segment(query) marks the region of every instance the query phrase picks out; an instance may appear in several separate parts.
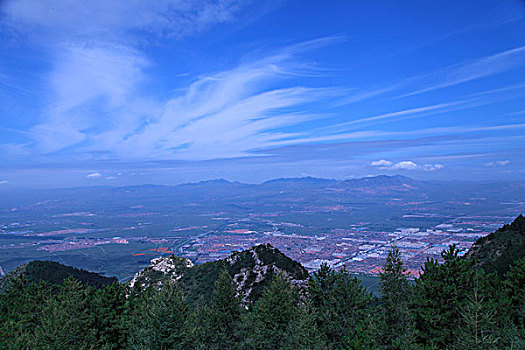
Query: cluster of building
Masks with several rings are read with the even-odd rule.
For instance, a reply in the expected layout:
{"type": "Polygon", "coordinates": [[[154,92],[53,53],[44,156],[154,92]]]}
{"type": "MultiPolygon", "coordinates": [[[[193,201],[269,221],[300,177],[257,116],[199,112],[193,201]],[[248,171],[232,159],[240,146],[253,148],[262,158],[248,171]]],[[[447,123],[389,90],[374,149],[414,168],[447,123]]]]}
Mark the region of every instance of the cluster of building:
{"type": "Polygon", "coordinates": [[[360,223],[346,229],[334,229],[327,233],[307,235],[303,234],[285,234],[278,230],[262,232],[239,228],[196,238],[179,248],[178,255],[186,257],[198,263],[202,263],[226,257],[232,252],[246,249],[257,244],[270,243],[288,256],[301,263],[310,271],[316,270],[324,263],[337,267],[345,265],[348,270],[354,273],[373,274],[379,273],[391,247],[394,245],[400,250],[408,271],[413,275],[418,275],[421,267],[428,258],[440,260],[442,251],[454,244],[460,251],[459,255],[464,255],[477,239],[488,234],[501,225],[502,221],[498,219],[488,220],[484,219],[468,218],[448,223],[440,224],[430,229],[421,229],[417,227],[409,227],[399,228],[390,232],[370,230],[367,223],[360,223]]]}
{"type": "MultiPolygon", "coordinates": [[[[419,227],[401,227],[389,230],[385,229],[381,230],[369,222],[358,222],[339,228],[324,230],[293,223],[290,219],[279,221],[279,214],[269,215],[259,215],[251,214],[246,217],[238,219],[216,215],[225,213],[213,213],[212,220],[221,222],[217,225],[183,226],[167,230],[165,235],[150,235],[142,229],[150,223],[139,222],[130,227],[123,227],[109,234],[118,234],[124,237],[103,238],[91,238],[85,236],[95,234],[99,237],[101,231],[111,231],[107,228],[72,228],[39,232],[30,223],[6,223],[0,226],[0,232],[13,237],[20,236],[35,237],[34,241],[24,239],[18,242],[0,245],[0,249],[12,249],[36,246],[38,250],[53,252],[90,248],[106,244],[127,244],[131,241],[146,242],[158,247],[154,249],[136,251],[134,256],[173,253],[189,259],[198,264],[227,257],[234,251],[244,250],[259,244],[269,243],[288,256],[304,265],[309,271],[316,271],[323,263],[338,267],[346,266],[350,272],[365,274],[378,274],[393,244],[400,250],[406,267],[412,275],[417,276],[422,266],[429,258],[440,260],[442,251],[454,244],[460,251],[460,255],[465,254],[475,241],[493,231],[509,220],[501,217],[478,217],[474,216],[443,219],[441,223],[419,227]]],[[[420,218],[422,223],[430,218],[436,223],[436,216],[426,216],[420,215],[405,215],[405,218],[420,218]]],[[[85,212],[67,214],[73,216],[88,216],[93,214],[85,212]]],[[[407,221],[417,223],[417,220],[407,221]]]]}
{"type": "Polygon", "coordinates": [[[71,250],[89,248],[100,245],[107,244],[129,244],[129,241],[127,239],[120,237],[112,237],[114,238],[100,239],[77,239],[70,241],[56,241],[55,243],[47,244],[40,246],[37,250],[44,250],[50,252],[66,251],[71,250]]]}

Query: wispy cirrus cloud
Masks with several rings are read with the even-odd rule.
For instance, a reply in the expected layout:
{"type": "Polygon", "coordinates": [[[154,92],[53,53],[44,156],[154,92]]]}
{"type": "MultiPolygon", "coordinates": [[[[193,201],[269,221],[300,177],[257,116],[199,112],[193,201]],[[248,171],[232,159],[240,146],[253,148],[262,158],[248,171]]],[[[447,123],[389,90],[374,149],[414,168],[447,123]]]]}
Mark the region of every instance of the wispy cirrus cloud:
{"type": "Polygon", "coordinates": [[[483,57],[475,60],[471,60],[463,63],[455,64],[421,76],[410,78],[407,82],[416,82],[419,84],[423,83],[426,87],[418,89],[404,94],[397,98],[412,96],[432,91],[457,85],[499,73],[512,69],[525,63],[525,46],[521,46],[489,56],[483,57]]]}
{"type": "Polygon", "coordinates": [[[433,113],[443,113],[464,108],[469,108],[472,104],[473,100],[460,100],[462,101],[457,101],[438,104],[407,109],[399,111],[386,113],[363,118],[359,118],[342,123],[329,126],[327,129],[336,129],[340,130],[357,124],[372,123],[403,118],[410,116],[426,116],[433,113]]]}
{"type": "Polygon", "coordinates": [[[270,142],[297,137],[297,133],[281,129],[323,117],[319,114],[306,113],[304,108],[307,104],[336,96],[339,92],[333,88],[313,88],[297,85],[275,87],[275,83],[299,76],[315,76],[319,73],[309,65],[295,60],[295,55],[345,39],[338,36],[316,39],[285,47],[274,54],[240,65],[235,68],[201,76],[166,100],[160,100],[150,95],[144,87],[148,82],[147,68],[150,64],[148,58],[135,42],[146,33],[154,36],[179,38],[204,30],[213,24],[231,21],[247,3],[233,0],[211,1],[181,1],[164,0],[154,4],[141,1],[96,1],[85,3],[57,0],[52,7],[34,0],[23,0],[16,2],[10,0],[2,10],[8,20],[3,24],[20,31],[51,51],[53,67],[47,78],[49,88],[48,103],[39,121],[29,132],[36,143],[29,147],[38,153],[52,156],[67,153],[67,157],[109,159],[211,159],[253,155],[252,150],[267,147],[270,142]]]}
{"type": "MultiPolygon", "coordinates": [[[[522,89],[520,84],[456,98],[424,104],[406,105],[383,111],[369,110],[341,115],[318,128],[316,123],[309,127],[302,127],[306,122],[327,117],[329,112],[321,112],[324,101],[332,100],[331,109],[392,94],[407,97],[449,87],[509,70],[523,63],[525,59],[525,46],[442,68],[432,72],[374,88],[364,87],[360,90],[321,87],[323,82],[310,86],[293,78],[320,76],[320,70],[296,58],[302,53],[345,40],[342,36],[322,38],[284,47],[276,53],[222,70],[198,76],[167,98],[155,98],[148,92],[150,60],[144,49],[155,38],[183,38],[207,29],[214,24],[232,21],[246,3],[238,1],[188,1],[162,0],[154,4],[138,0],[77,2],[57,0],[50,6],[36,0],[6,1],[2,11],[7,21],[3,25],[19,30],[50,50],[52,67],[47,76],[48,89],[47,103],[39,121],[28,131],[35,144],[18,146],[21,151],[83,159],[163,160],[167,159],[200,160],[264,155],[271,148],[300,144],[388,138],[415,137],[503,130],[506,125],[437,127],[397,131],[395,127],[382,128],[382,124],[472,108],[493,102],[484,95],[522,89]],[[310,106],[315,103],[317,112],[309,112],[310,106]]],[[[396,165],[399,169],[410,169],[411,163],[396,165]]],[[[415,169],[424,169],[425,165],[416,165],[415,169]]]]}
{"type": "Polygon", "coordinates": [[[49,101],[39,123],[30,130],[33,137],[37,142],[38,152],[49,153],[86,141],[90,130],[104,130],[113,126],[127,130],[132,125],[130,119],[135,119],[139,116],[141,111],[136,107],[142,99],[137,94],[140,83],[144,81],[145,77],[143,69],[147,63],[147,59],[137,51],[126,47],[81,47],[74,45],[63,45],[61,53],[55,61],[55,66],[48,78],[48,83],[50,88],[49,101]]]}
{"type": "MultiPolygon", "coordinates": [[[[394,99],[400,99],[450,87],[504,72],[523,65],[525,62],[525,46],[522,46],[488,56],[478,58],[436,69],[432,71],[422,74],[408,77],[399,81],[391,82],[387,83],[383,86],[370,89],[357,90],[339,102],[339,105],[344,105],[351,104],[378,97],[394,99]]],[[[524,84],[516,84],[511,86],[483,91],[464,96],[467,98],[512,90],[522,89],[524,84]]]]}
{"type": "Polygon", "coordinates": [[[50,154],[73,148],[77,154],[126,159],[204,159],[236,157],[253,155],[252,150],[271,146],[272,142],[300,137],[298,133],[281,131],[285,127],[304,123],[310,120],[325,117],[321,114],[305,113],[305,106],[311,103],[333,98],[342,94],[338,88],[312,88],[295,85],[271,89],[272,84],[286,80],[291,76],[303,74],[304,65],[296,62],[293,54],[339,40],[331,37],[286,48],[277,54],[241,65],[233,69],[200,77],[174,95],[171,99],[160,101],[150,98],[140,85],[148,78],[143,69],[148,65],[147,59],[137,51],[122,46],[116,54],[116,48],[95,47],[81,48],[74,46],[67,48],[67,54],[62,57],[50,77],[51,101],[40,123],[31,129],[32,136],[36,141],[39,152],[50,154]]]}
{"type": "MultiPolygon", "coordinates": [[[[282,131],[284,127],[304,123],[324,116],[304,112],[306,104],[336,97],[341,93],[336,89],[328,88],[311,88],[299,86],[268,89],[268,84],[284,79],[287,75],[282,71],[293,71],[294,64],[292,58],[278,55],[222,72],[200,78],[164,104],[159,115],[148,116],[148,121],[127,137],[114,139],[114,143],[110,147],[120,157],[128,158],[179,159],[203,159],[235,157],[253,155],[252,150],[269,146],[272,141],[299,137],[298,133],[282,131]]],[[[97,145],[107,144],[107,134],[99,134],[95,143],[87,148],[97,151],[97,145]]]]}
{"type": "Polygon", "coordinates": [[[160,0],[153,2],[138,0],[119,0],[107,1],[103,0],[81,1],[57,0],[50,1],[28,0],[7,0],[2,6],[2,11],[5,15],[7,20],[4,24],[9,28],[31,34],[41,40],[97,39],[122,41],[123,37],[134,38],[142,33],[151,33],[158,36],[181,37],[207,29],[213,24],[234,21],[236,13],[249,3],[249,1],[229,0],[208,1],[192,0],[187,1],[169,0],[160,0]]]}

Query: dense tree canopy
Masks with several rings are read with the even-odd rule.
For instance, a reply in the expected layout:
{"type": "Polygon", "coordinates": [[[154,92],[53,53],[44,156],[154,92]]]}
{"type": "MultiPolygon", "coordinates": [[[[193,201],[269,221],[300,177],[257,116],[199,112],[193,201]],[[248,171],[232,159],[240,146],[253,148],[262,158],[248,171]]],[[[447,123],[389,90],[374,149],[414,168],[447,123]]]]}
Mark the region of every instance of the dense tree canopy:
{"type": "Polygon", "coordinates": [[[399,250],[392,248],[380,274],[382,297],[373,297],[346,269],[336,270],[325,264],[311,276],[308,287],[299,292],[284,275],[277,275],[254,304],[242,305],[234,282],[226,271],[218,274],[211,297],[197,299],[188,297],[175,280],[160,287],[152,286],[140,292],[115,283],[98,290],[70,277],[60,284],[36,283],[17,278],[0,297],[0,348],[5,349],[295,349],[303,350],[330,349],[522,349],[525,345],[525,259],[517,260],[504,276],[486,273],[478,268],[475,261],[459,257],[457,249],[452,246],[442,253],[443,264],[431,259],[426,262],[421,275],[412,286],[408,281],[399,250]]]}

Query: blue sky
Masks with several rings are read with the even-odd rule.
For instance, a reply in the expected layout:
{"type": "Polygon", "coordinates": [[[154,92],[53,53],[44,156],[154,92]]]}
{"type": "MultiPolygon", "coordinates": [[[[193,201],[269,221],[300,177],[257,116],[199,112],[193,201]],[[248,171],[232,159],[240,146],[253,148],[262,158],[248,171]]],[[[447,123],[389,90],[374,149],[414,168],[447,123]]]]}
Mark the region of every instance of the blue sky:
{"type": "Polygon", "coordinates": [[[0,187],[52,187],[154,183],[170,184],[216,178],[255,183],[276,177],[313,176],[344,179],[379,174],[400,174],[420,179],[447,180],[525,180],[525,2],[519,0],[475,1],[288,1],[100,0],[84,1],[62,0],[5,0],[0,3],[0,187]]]}

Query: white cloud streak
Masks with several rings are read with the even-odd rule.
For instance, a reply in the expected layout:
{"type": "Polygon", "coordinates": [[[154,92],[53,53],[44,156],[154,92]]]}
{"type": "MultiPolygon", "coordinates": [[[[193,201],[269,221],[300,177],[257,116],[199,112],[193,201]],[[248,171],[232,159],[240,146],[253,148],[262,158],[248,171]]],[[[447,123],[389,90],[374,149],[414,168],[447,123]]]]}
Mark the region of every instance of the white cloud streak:
{"type": "Polygon", "coordinates": [[[425,82],[428,87],[405,94],[399,97],[407,97],[461,84],[505,71],[523,64],[525,61],[525,46],[521,46],[516,48],[474,60],[465,63],[457,64],[441,69],[434,73],[410,79],[416,81],[425,82]]]}
{"type": "Polygon", "coordinates": [[[392,162],[387,160],[381,159],[382,160],[374,161],[370,164],[373,166],[382,167],[387,167],[392,165],[393,164],[392,162]]]}
{"type": "MultiPolygon", "coordinates": [[[[386,86],[370,90],[364,90],[349,96],[341,101],[337,106],[351,104],[404,89],[410,91],[391,98],[398,99],[408,97],[444,88],[450,87],[506,71],[523,65],[525,61],[525,46],[515,48],[492,55],[465,62],[444,67],[428,73],[407,78],[398,82],[391,83],[386,86]]],[[[471,94],[465,97],[471,97],[524,88],[522,83],[517,85],[480,92],[471,94]]]]}
{"type": "Polygon", "coordinates": [[[405,138],[448,135],[463,135],[469,133],[495,132],[505,130],[511,131],[525,129],[525,123],[485,126],[463,126],[441,127],[427,128],[404,131],[381,131],[375,130],[365,131],[345,132],[336,134],[298,138],[291,140],[276,141],[270,144],[275,147],[303,143],[356,140],[378,139],[387,137],[394,138],[405,138]]]}
{"type": "Polygon", "coordinates": [[[412,161],[402,161],[395,163],[391,161],[382,159],[382,160],[370,162],[370,166],[377,167],[383,170],[410,170],[408,171],[414,170],[433,171],[445,168],[442,164],[429,164],[419,165],[412,161]]]}
{"type": "Polygon", "coordinates": [[[266,147],[273,141],[297,138],[300,134],[282,130],[322,116],[318,114],[304,113],[304,106],[309,103],[333,97],[338,94],[337,89],[310,88],[301,86],[269,87],[284,79],[298,75],[316,76],[317,72],[306,65],[294,62],[294,55],[345,39],[340,37],[321,38],[286,47],[276,54],[229,70],[201,77],[166,101],[158,101],[150,97],[143,87],[147,81],[148,58],[136,47],[137,37],[153,34],[159,37],[182,37],[205,29],[214,24],[231,21],[247,2],[234,0],[204,1],[161,0],[154,3],[136,0],[74,2],[66,0],[54,0],[51,4],[33,0],[7,1],[3,11],[8,25],[52,50],[55,65],[49,76],[49,102],[38,124],[29,131],[36,143],[34,149],[41,154],[51,155],[64,153],[75,157],[113,159],[211,159],[253,155],[252,150],[266,147]]]}
{"type": "Polygon", "coordinates": [[[91,173],[86,176],[88,178],[98,178],[102,177],[102,174],[98,172],[93,172],[95,173],[91,173]]]}
{"type": "Polygon", "coordinates": [[[359,124],[382,121],[386,120],[397,119],[408,116],[424,116],[429,115],[428,112],[435,113],[444,113],[463,108],[467,108],[469,107],[468,103],[474,100],[464,100],[462,101],[458,101],[433,105],[414,108],[407,109],[395,112],[386,113],[369,117],[357,119],[327,127],[327,129],[341,129],[352,125],[359,124]]]}
{"type": "Polygon", "coordinates": [[[156,119],[152,120],[140,131],[115,145],[116,152],[124,158],[133,157],[179,159],[203,159],[235,157],[249,155],[251,150],[266,147],[271,141],[298,137],[295,133],[279,131],[283,127],[299,124],[323,116],[301,113],[301,105],[338,95],[336,90],[319,88],[315,89],[295,86],[281,89],[265,90],[265,81],[275,81],[281,78],[273,67],[281,63],[280,58],[270,64],[266,61],[239,67],[233,70],[202,78],[191,85],[180,95],[175,97],[166,103],[162,112],[156,119]]]}
{"type": "Polygon", "coordinates": [[[497,160],[495,161],[486,163],[485,166],[490,167],[504,167],[510,164],[510,160],[497,160]]]}

